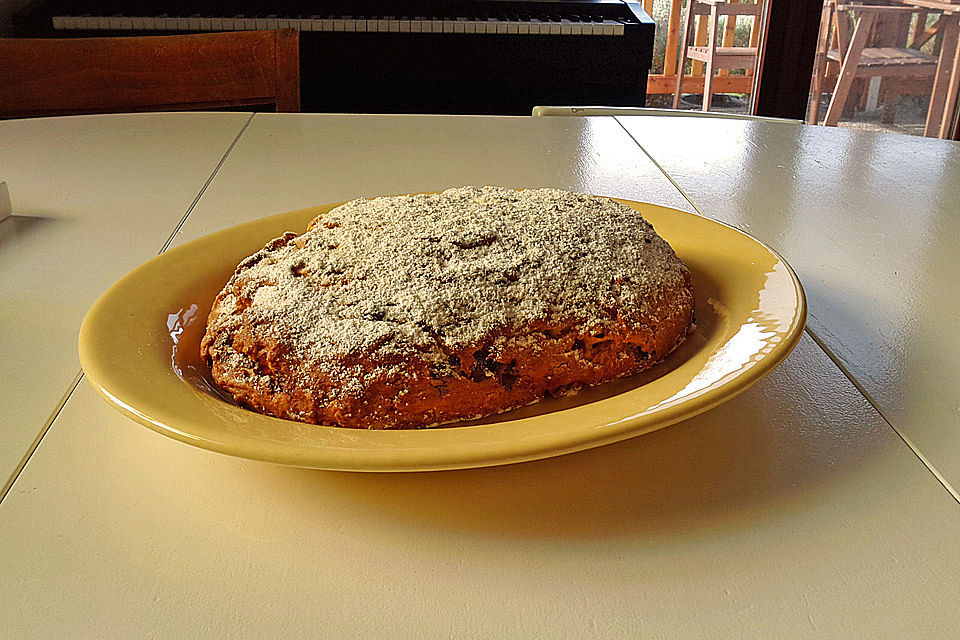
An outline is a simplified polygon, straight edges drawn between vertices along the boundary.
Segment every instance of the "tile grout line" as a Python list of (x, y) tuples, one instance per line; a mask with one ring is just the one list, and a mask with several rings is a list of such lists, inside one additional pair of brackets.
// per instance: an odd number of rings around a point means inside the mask
[(195, 198), (179, 221), (170, 235), (159, 251), (158, 255), (168, 249), (175, 237), (179, 232), (189, 216), (225, 162), (227, 158), (249, 126), (257, 112), (253, 112), (241, 128), (200, 190)]
[(83, 376), (81, 369), (77, 373), (51, 414), (44, 424), (40, 431), (29, 447), (0, 491), (0, 503), (1, 503), (15, 483), (22, 471), (55, 420), (79, 384)]
[[(77, 373), (65, 392), (7, 481), (0, 490), (0, 504), (4, 500), (54, 422), (80, 383), (84, 376), (81, 368)], [(177, 234), (225, 162), (227, 158), (249, 126), (256, 114), (254, 111), (245, 122), (211, 173), (190, 205), (156, 255), (161, 254), (168, 249)]]
[(707, 217), (694, 202), (690, 196), (686, 192), (660, 164), (631, 133), (615, 115), (613, 118), (617, 123), (637, 146), (660, 171), (667, 179), (678, 191), (691, 207), (701, 216)]
[(827, 356), (840, 370), (844, 375), (867, 400), (881, 418), (887, 424), (956, 501), (960, 504), (960, 494), (904, 433), (893, 424), (882, 411), (872, 396), (861, 384), (852, 373), (811, 328), (808, 323), (804, 330), (824, 352)]
[[(960, 503), (960, 494), (904, 433), (889, 420), (870, 393), (865, 389), (852, 373), (816, 334), (811, 328), (808, 320), (804, 330), (849, 381), (862, 395), (881, 418), (913, 453), (917, 458), (937, 480), (956, 502)], [(650, 160), (677, 189), (683, 197), (699, 215), (707, 217), (682, 188), (631, 133), (615, 115), (614, 119), (627, 134)], [(808, 309), (808, 315), (812, 316)]]

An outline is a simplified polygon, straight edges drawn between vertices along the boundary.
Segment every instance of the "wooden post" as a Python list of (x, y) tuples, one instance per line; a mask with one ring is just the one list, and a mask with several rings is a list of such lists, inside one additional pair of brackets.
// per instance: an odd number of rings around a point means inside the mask
[(671, 76), (677, 73), (677, 54), (678, 34), (680, 27), (680, 20), (682, 0), (672, 0), (670, 15), (668, 20), (667, 35), (664, 64), (664, 75)]
[(957, 16), (953, 15), (950, 20), (942, 28), (943, 34), (941, 42), (941, 49), (927, 116), (924, 135), (928, 137), (938, 137), (942, 128), (948, 94), (951, 93), (949, 85), (954, 59), (951, 55), (957, 51), (959, 26)]
[(823, 91), (822, 82), (826, 73), (827, 51), (829, 47), (829, 37), (833, 6), (831, 2), (825, 2), (822, 9), (821, 19), (811, 85), (811, 100), (806, 120), (807, 124), (817, 124), (819, 117), (820, 102)]
[(653, 17), (653, 0), (643, 0), (643, 9), (649, 16)]
[(688, 9), (683, 23), (682, 34), (680, 41), (680, 53), (678, 67), (676, 74), (674, 95), (673, 102), (673, 108), (678, 110), (681, 97), (684, 72), (687, 50), (687, 46), (690, 39), (690, 33), (693, 27), (694, 9), (696, 0), (688, 0)]
[[(725, 18), (725, 24), (721, 46), (726, 47), (731, 47), (735, 45), (735, 33), (737, 20), (737, 16), (733, 15), (727, 15)], [(729, 74), (729, 69), (725, 68), (718, 70), (718, 76), (725, 76)], [(730, 0), (731, 4), (735, 4), (739, 2), (739, 0)]]
[(713, 89), (712, 82), (715, 69), (714, 64), (718, 18), (717, 5), (711, 5), (707, 34), (709, 53), (704, 74), (704, 91), (702, 105), (702, 111), (709, 111), (712, 103)]
[[(705, 46), (707, 43), (707, 27), (710, 16), (704, 15), (700, 15), (696, 17), (697, 22), (696, 27), (696, 32), (694, 42), (694, 46)], [(704, 74), (704, 64), (694, 59), (691, 63), (691, 74), (695, 76)]]
[(844, 57), (834, 93), (830, 102), (824, 121), (824, 126), (836, 126), (840, 119), (842, 110), (850, 91), (856, 73), (860, 58), (868, 36), (876, 20), (877, 13), (866, 11), (861, 14), (855, 29), (848, 49)]
[[(761, 35), (760, 30), (761, 16), (753, 16), (752, 21), (749, 46), (753, 48), (759, 47), (760, 37)], [(751, 76), (755, 73), (753, 69), (749, 69), (745, 71), (747, 76)], [(761, 2), (764, 0), (757, 0), (757, 2)], [(773, 0), (766, 0), (771, 1)]]
[(926, 26), (928, 11), (921, 9), (916, 15), (916, 22), (914, 26), (912, 34), (909, 40), (911, 48), (918, 48), (920, 47), (916, 44), (926, 30)]
[(960, 72), (960, 41), (958, 43), (952, 64), (952, 69), (950, 78), (954, 81), (950, 85), (945, 103), (945, 107), (939, 132), (939, 137), (943, 139), (950, 139), (954, 125), (953, 121), (958, 97), (958, 83), (957, 79)]

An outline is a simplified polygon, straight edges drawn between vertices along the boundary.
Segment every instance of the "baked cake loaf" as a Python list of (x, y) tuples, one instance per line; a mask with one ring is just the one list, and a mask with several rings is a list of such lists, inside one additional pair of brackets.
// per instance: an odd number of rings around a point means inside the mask
[(288, 232), (242, 262), (213, 305), (201, 349), (218, 384), (244, 406), (265, 414), (310, 423), (374, 429), (423, 427), (486, 416), (647, 369), (670, 353), (688, 334), (694, 313), (690, 274), (673, 250), (635, 210), (608, 198), (548, 189), (520, 191), (494, 187), (463, 187), (441, 193), (354, 200), (317, 217), (302, 236)]

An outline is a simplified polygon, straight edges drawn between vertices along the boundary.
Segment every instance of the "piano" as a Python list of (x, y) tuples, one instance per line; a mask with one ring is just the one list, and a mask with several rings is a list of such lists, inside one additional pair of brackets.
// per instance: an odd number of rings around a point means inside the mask
[(652, 60), (654, 23), (635, 0), (371, 0), (280, 0), (275, 2), (130, 0), (83, 3), (63, 0), (34, 3), (30, 11), (14, 16), (14, 34), (19, 37), (84, 37), (190, 33), (235, 30), (290, 28), (300, 30), (301, 107), (305, 112), (428, 113), (527, 115), (535, 104), (597, 104), (617, 106), (644, 106), (646, 94), (646, 79)]

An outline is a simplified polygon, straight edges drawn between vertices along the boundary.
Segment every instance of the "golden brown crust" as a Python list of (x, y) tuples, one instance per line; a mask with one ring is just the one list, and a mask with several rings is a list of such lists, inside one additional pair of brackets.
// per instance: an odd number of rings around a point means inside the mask
[[(398, 330), (379, 334), (370, 329), (390, 319), (363, 320), (358, 326), (370, 338), (360, 347), (313, 359), (303, 355), (312, 353), (289, 337), (293, 330), (279, 331), (271, 323), (276, 316), (255, 311), (265, 303), (257, 291), (282, 285), (276, 280), (305, 264), (297, 252), (309, 247), (303, 238), (323, 230), (316, 220), (306, 235), (286, 234), (243, 262), (215, 301), (201, 348), (217, 383), (245, 407), (266, 414), (304, 422), (362, 428), (418, 428), (495, 414), (585, 385), (593, 385), (645, 370), (668, 355), (685, 337), (693, 321), (693, 299), (689, 272), (659, 237), (657, 246), (669, 264), (658, 269), (656, 287), (646, 281), (643, 307), (617, 307), (616, 300), (597, 307), (606, 316), (600, 321), (586, 313), (572, 313), (560, 303), (534, 318), (521, 318), (521, 322), (502, 322), (493, 330), (474, 332), (466, 342), (444, 338), (443, 328), (414, 322), (427, 335), (417, 343)], [(332, 284), (318, 279), (325, 295)], [(639, 242), (639, 252), (652, 244)]]

